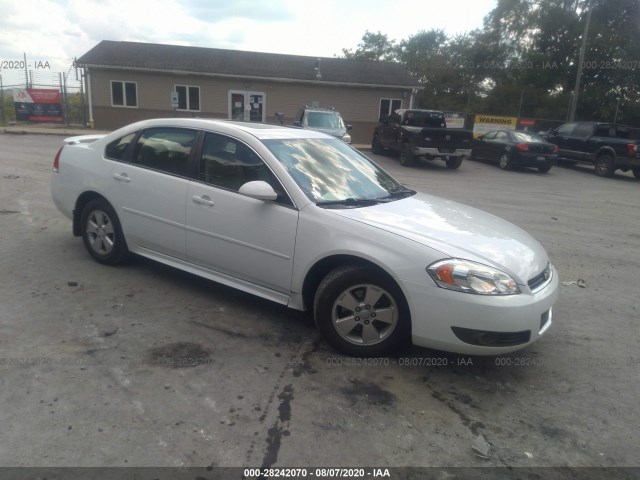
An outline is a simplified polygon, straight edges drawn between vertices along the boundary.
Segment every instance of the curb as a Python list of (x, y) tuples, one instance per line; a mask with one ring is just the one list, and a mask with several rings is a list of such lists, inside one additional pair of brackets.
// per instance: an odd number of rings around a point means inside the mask
[(18, 135), (34, 134), (39, 135), (49, 135), (66, 136), (93, 135), (108, 133), (108, 132), (94, 130), (90, 129), (84, 130), (69, 130), (63, 129), (59, 130), (53, 129), (34, 129), (14, 127), (16, 128), (6, 127), (0, 131), (1, 134)]

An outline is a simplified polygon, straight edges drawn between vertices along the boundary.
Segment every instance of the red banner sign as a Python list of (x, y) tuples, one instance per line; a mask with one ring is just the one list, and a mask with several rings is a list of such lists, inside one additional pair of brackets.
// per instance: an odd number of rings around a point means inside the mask
[(56, 89), (13, 89), (14, 104), (16, 111), (16, 118), (18, 121), (41, 122), (63, 122), (60, 91)]

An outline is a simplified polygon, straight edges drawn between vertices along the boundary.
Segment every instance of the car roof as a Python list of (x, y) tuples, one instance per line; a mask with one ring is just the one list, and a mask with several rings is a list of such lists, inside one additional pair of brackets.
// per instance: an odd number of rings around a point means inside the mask
[(444, 115), (444, 112), (439, 110), (425, 109), (396, 109), (394, 112), (400, 115), (401, 115), (405, 112), (416, 112), (433, 113), (441, 115)]
[(292, 127), (259, 123), (235, 121), (219, 119), (189, 118), (159, 118), (140, 121), (129, 125), (113, 133), (110, 137), (117, 132), (121, 135), (147, 128), (160, 127), (172, 127), (195, 128), (205, 130), (213, 130), (222, 133), (231, 134), (235, 132), (242, 132), (250, 135), (260, 140), (273, 139), (318, 138), (334, 138), (320, 132), (306, 129), (301, 129)]

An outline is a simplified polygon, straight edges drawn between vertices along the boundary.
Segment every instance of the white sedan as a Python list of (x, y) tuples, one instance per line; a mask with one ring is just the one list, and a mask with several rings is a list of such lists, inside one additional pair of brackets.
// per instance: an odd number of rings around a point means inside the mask
[(134, 123), (101, 138), (71, 140), (55, 155), (51, 194), (58, 209), (73, 221), (73, 234), (83, 237), (84, 245), (94, 259), (105, 264), (118, 264), (131, 252), (300, 310), (312, 310), (319, 330), (328, 343), (347, 355), (366, 356), (384, 355), (411, 341), (416, 345), (465, 354), (499, 354), (518, 350), (538, 340), (552, 323), (552, 308), (558, 292), (558, 276), (543, 247), (525, 231), (492, 215), (464, 205), (407, 189), (357, 150), (337, 139), (315, 131), (257, 124), (197, 119), (158, 119)]

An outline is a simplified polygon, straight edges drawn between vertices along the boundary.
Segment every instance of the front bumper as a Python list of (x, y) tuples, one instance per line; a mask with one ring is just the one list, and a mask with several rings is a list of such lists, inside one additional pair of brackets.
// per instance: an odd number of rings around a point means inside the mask
[(412, 340), (415, 345), (462, 354), (477, 355), (494, 355), (517, 351), (535, 342), (547, 331), (552, 322), (552, 307), (557, 297), (559, 281), (557, 272), (554, 268), (552, 280), (541, 290), (536, 293), (529, 291), (517, 295), (505, 296), (485, 296), (451, 291), (433, 286), (404, 282), (403, 287), (407, 295), (412, 317)]

